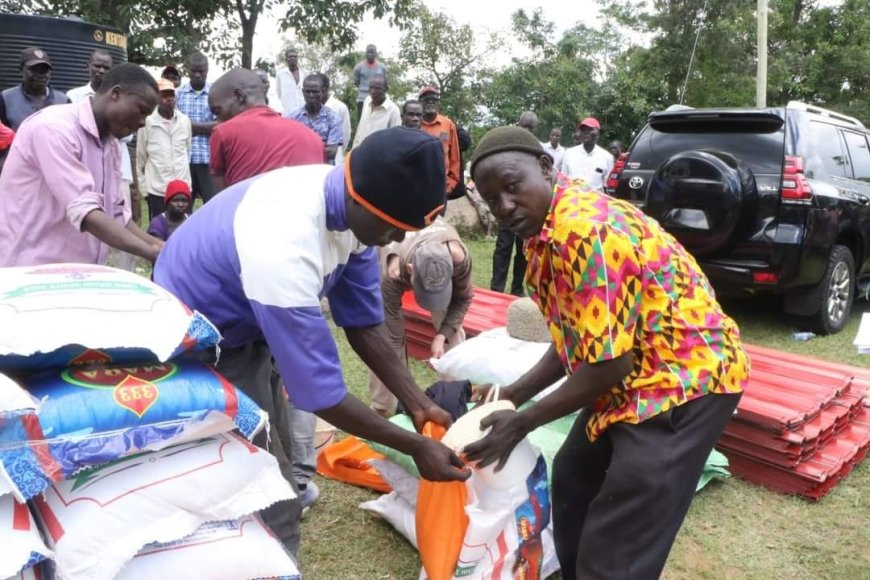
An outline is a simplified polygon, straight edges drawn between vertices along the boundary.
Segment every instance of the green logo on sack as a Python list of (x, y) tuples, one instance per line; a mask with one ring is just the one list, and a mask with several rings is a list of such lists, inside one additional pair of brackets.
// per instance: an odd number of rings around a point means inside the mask
[(143, 294), (156, 294), (154, 289), (145, 285), (133, 282), (123, 282), (99, 280), (83, 280), (81, 281), (74, 281), (26, 285), (15, 289), (5, 294), (3, 298), (19, 298), (27, 295), (51, 292), (88, 291), (94, 290), (113, 291)]

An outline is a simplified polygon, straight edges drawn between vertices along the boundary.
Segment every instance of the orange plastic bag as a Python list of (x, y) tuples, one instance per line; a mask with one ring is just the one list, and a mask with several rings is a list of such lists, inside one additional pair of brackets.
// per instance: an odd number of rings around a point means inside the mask
[(383, 455), (375, 451), (365, 443), (353, 436), (349, 436), (344, 439), (326, 447), (317, 459), (317, 472), (322, 476), (354, 485), (368, 488), (385, 493), (392, 491), (391, 487), (368, 461), (374, 459), (384, 459)]
[[(452, 579), (468, 524), (468, 518), (465, 511), (467, 500), (467, 490), (465, 482), (433, 482), (421, 478), (417, 497), (416, 518), (416, 530), (420, 556), (424, 570), (429, 580), (447, 580)], [(446, 431), (443, 427), (429, 422), (424, 426), (423, 435), (437, 440), (441, 439)]]

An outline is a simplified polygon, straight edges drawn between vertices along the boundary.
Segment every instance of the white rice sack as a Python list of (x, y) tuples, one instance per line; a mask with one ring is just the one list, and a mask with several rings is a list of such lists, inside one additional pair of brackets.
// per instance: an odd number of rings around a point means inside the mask
[(200, 314), (192, 311), (170, 293), (147, 279), (126, 271), (90, 264), (48, 264), (38, 267), (0, 268), (0, 369), (29, 371), (96, 363), (139, 364), (166, 360), (182, 352), (214, 346), (220, 338), (216, 328)]
[(152, 580), (161, 578), (170, 573), (173, 580), (250, 580), (262, 578), (281, 578), (285, 580), (292, 580), (301, 578), (295, 562), (258, 516), (252, 515), (233, 520), (207, 523), (201, 526), (192, 534), (181, 539), (166, 543), (153, 543), (146, 546), (120, 571), (117, 580)]
[(168, 542), (186, 537), (206, 522), (235, 519), (267, 507), (275, 502), (295, 498), (290, 484), (281, 477), (276, 458), (236, 435), (224, 434), (213, 438), (128, 457), (78, 474), (73, 478), (53, 485), (32, 501), (50, 546), (54, 549), (58, 577), (62, 580), (98, 580), (114, 578), (125, 564), (144, 546), (153, 542)]
[(0, 496), (0, 578), (16, 577), (42, 561), (52, 557), (52, 553), (45, 545), (31, 513), (26, 504), (18, 502), (10, 495)]
[[(446, 380), (468, 380), (476, 384), (485, 384), (489, 383), (504, 386), (510, 385), (533, 367), (544, 355), (552, 345), (548, 343), (525, 341), (509, 336), (505, 327), (498, 327), (481, 333), (449, 350), (439, 359), (430, 359), (431, 366)], [(561, 379), (532, 398), (539, 400), (557, 388), (566, 379)]]

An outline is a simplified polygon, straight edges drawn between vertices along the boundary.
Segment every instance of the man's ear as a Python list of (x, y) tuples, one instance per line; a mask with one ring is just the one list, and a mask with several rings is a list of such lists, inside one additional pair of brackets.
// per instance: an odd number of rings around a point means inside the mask
[(119, 84), (112, 87), (110, 96), (112, 100), (116, 102), (120, 100), (123, 91)]
[(549, 179), (552, 175), (554, 170), (552, 162), (548, 155), (541, 155), (539, 158), (539, 164), (543, 175)]
[(408, 272), (408, 274), (412, 276), (413, 274), (413, 264), (410, 262), (408, 262), (406, 266), (406, 268)]

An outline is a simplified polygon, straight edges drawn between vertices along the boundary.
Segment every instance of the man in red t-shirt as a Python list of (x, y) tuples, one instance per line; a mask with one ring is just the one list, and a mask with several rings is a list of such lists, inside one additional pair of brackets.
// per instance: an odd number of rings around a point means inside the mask
[(235, 69), (225, 74), (214, 83), (209, 94), (209, 106), (219, 122), (212, 133), (210, 141), (210, 168), (216, 191), (243, 180), (280, 167), (311, 164), (321, 164), (325, 162), (323, 142), (317, 134), (300, 123), (282, 117), (267, 105), (263, 83), (253, 70)]

